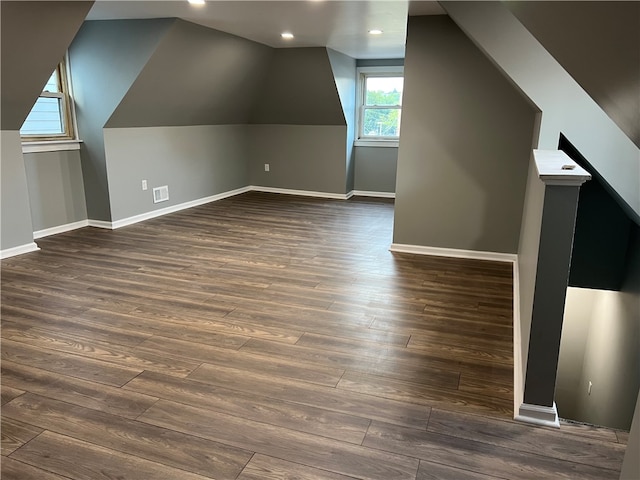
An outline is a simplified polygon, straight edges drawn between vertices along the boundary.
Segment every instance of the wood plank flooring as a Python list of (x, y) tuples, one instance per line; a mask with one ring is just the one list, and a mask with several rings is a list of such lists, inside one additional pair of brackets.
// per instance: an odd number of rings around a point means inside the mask
[(357, 198), (344, 201), (249, 193), (112, 231), (88, 228), (38, 240), (41, 251), (1, 261), (2, 381), (2, 478), (6, 480), (103, 479), (331, 480), (524, 479), (618, 479), (625, 448), (625, 433), (568, 424), (557, 430), (513, 423), (512, 273), (510, 264), (389, 253), (393, 219), (393, 201)]

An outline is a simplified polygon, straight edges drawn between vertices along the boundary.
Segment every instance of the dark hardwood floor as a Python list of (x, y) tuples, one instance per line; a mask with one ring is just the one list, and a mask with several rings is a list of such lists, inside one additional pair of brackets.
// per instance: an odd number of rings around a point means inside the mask
[(335, 480), (362, 479), (618, 479), (625, 448), (625, 436), (614, 431), (569, 424), (556, 431), (512, 422), (512, 270), (509, 264), (389, 253), (394, 209), (391, 201), (366, 199), (342, 201), (249, 193), (112, 231), (88, 228), (38, 240), (41, 251), (2, 261), (2, 479), (100, 479)]

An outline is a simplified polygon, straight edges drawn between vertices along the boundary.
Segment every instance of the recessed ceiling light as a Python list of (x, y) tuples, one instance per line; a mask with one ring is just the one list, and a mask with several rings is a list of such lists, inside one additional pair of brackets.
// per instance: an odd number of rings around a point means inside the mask
[(384, 32), (382, 30), (378, 29), (370, 29), (368, 33), (372, 35), (380, 35)]
[(203, 5), (205, 4), (205, 0), (188, 0), (189, 3), (193, 5)]
[(294, 35), (292, 33), (288, 32), (284, 32), (280, 34), (283, 39), (293, 39), (294, 37)]

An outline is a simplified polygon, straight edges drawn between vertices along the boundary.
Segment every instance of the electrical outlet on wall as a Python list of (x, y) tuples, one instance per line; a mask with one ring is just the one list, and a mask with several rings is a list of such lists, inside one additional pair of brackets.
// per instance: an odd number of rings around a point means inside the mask
[(145, 191), (148, 189), (147, 180), (142, 180), (142, 190)]
[(270, 170), (270, 164), (266, 163), (264, 165), (264, 170), (265, 172), (269, 172)]

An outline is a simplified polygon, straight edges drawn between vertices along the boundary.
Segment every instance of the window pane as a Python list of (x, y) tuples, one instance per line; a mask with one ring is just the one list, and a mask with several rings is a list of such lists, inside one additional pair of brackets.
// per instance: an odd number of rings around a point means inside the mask
[(39, 135), (44, 136), (48, 135), (61, 134), (65, 133), (64, 128), (61, 105), (61, 99), (57, 98), (53, 98), (39, 97), (30, 113), (24, 123), (20, 131), (22, 135)]
[(403, 77), (387, 77), (371, 76), (366, 78), (366, 86), (365, 105), (371, 105), (388, 106), (401, 105), (403, 85)]
[(385, 109), (365, 108), (363, 117), (363, 135), (371, 137), (398, 137), (400, 128), (400, 109)]
[(59, 93), (60, 89), (58, 79), (58, 77), (57, 68), (52, 74), (48, 81), (43, 89), (43, 91), (47, 91), (53, 93)]

